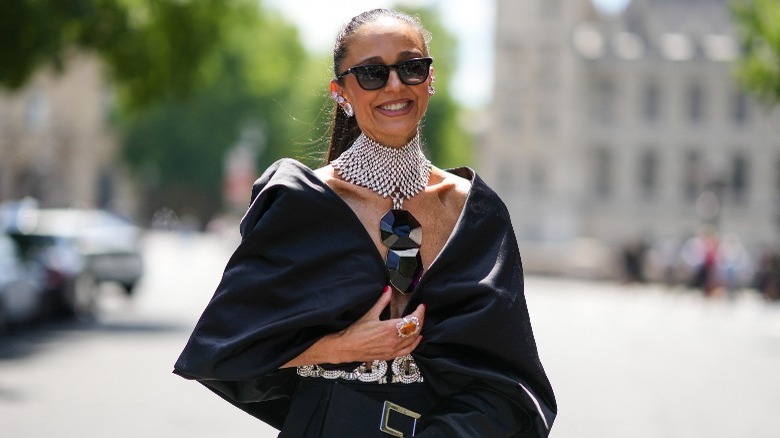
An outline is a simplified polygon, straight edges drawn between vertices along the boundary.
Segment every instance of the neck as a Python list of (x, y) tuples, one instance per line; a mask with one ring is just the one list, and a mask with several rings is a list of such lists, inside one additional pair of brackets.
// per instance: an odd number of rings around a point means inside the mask
[(378, 144), (386, 148), (398, 149), (406, 147), (416, 139), (419, 139), (420, 133), (418, 128), (407, 137), (393, 137), (389, 138), (381, 136), (375, 136), (362, 130), (361, 135), (365, 136), (369, 140)]
[(385, 144), (377, 140), (365, 133), (361, 133), (357, 139), (355, 143), (361, 142), (374, 145), (381, 148), (395, 150), (402, 150), (408, 148), (412, 148), (419, 149), (421, 145), (420, 140), (420, 135), (419, 131), (416, 131), (415, 135), (408, 139), (406, 142), (402, 143)]
[(419, 147), (420, 143), (420, 130), (415, 131), (414, 135), (404, 141), (404, 140), (393, 141), (386, 143), (378, 140), (365, 132), (361, 132), (355, 142), (359, 142), (363, 141), (375, 144), (380, 147), (387, 149), (404, 149), (408, 147)]

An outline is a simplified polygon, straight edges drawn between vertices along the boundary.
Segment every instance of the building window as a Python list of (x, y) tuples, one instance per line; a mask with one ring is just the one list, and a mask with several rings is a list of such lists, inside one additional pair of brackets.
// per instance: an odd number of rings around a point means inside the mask
[(596, 150), (594, 155), (593, 176), (593, 189), (597, 197), (603, 198), (607, 198), (611, 195), (612, 181), (612, 176), (613, 158), (610, 150), (605, 147), (601, 147)]
[(738, 125), (744, 125), (747, 123), (748, 115), (748, 100), (747, 96), (743, 93), (739, 92), (735, 92), (732, 94), (731, 105), (731, 114), (733, 122)]
[(43, 92), (36, 90), (32, 90), (28, 95), (26, 99), (26, 124), (28, 132), (38, 132), (44, 129), (48, 123), (49, 115), (49, 106), (46, 97)]
[(544, 110), (540, 110), (537, 114), (536, 122), (538, 131), (545, 133), (551, 133), (556, 131), (557, 127), (557, 120), (553, 112)]
[(685, 200), (692, 201), (696, 199), (701, 189), (702, 167), (702, 162), (700, 152), (693, 150), (686, 152), (684, 160), (682, 180), (683, 178), (683, 187)]
[(658, 121), (660, 114), (660, 89), (656, 83), (650, 83), (646, 85), (642, 102), (643, 108), (643, 116), (646, 121)]
[(544, 165), (540, 162), (536, 162), (532, 167), (529, 172), (529, 187), (532, 194), (536, 196), (540, 196), (546, 194), (547, 180), (546, 173)]
[(775, 163), (775, 199), (780, 202), (780, 156), (778, 156)]
[(692, 84), (688, 91), (688, 103), (687, 101), (689, 121), (693, 123), (699, 123), (703, 121), (705, 114), (704, 114), (706, 102), (705, 101), (706, 97), (705, 92), (702, 86), (698, 84)]
[(659, 164), (658, 155), (655, 150), (645, 150), (642, 154), (640, 160), (639, 179), (640, 189), (643, 195), (647, 198), (653, 197), (657, 193), (658, 187), (658, 174)]
[(592, 106), (591, 117), (597, 122), (607, 125), (612, 124), (615, 119), (615, 88), (612, 82), (606, 79), (595, 80), (591, 88), (592, 92)]
[(539, 57), (538, 69), (536, 73), (536, 83), (542, 88), (550, 90), (554, 90), (560, 88), (559, 71), (557, 59), (559, 58), (554, 49), (548, 49), (542, 54)]
[(553, 20), (558, 19), (561, 14), (561, 0), (544, 0), (539, 3), (540, 11), (540, 15), (542, 19)]
[(520, 188), (515, 185), (515, 180), (514, 175), (516, 174), (516, 170), (514, 166), (507, 163), (510, 161), (506, 161), (498, 166), (498, 172), (497, 178), (499, 187), (505, 190), (511, 190)]
[(734, 157), (732, 163), (730, 183), (730, 190), (734, 200), (737, 202), (743, 202), (747, 196), (749, 181), (749, 165), (747, 157), (741, 153), (737, 153)]

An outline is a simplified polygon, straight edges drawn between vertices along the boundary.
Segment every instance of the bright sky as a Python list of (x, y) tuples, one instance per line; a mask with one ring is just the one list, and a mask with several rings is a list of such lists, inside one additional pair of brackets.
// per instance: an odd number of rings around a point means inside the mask
[[(493, 33), (495, 9), (495, 0), (297, 0), (264, 0), (265, 4), (281, 11), (284, 16), (298, 26), (305, 45), (310, 50), (326, 54), (331, 50), (336, 34), (341, 26), (352, 17), (366, 10), (381, 7), (391, 7), (398, 4), (414, 6), (434, 6), (441, 14), (442, 21), (458, 39), (458, 67), (453, 79), (451, 92), (454, 98), (464, 105), (471, 107), (485, 106), (490, 101), (492, 94), (492, 72), (494, 55), (493, 48)], [(630, 0), (593, 0), (604, 12), (614, 12), (623, 8)], [(480, 78), (479, 82), (473, 79)]]

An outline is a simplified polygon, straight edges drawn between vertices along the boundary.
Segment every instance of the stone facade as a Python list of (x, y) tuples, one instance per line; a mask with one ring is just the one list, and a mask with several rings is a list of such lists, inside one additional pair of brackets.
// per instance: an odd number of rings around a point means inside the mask
[[(548, 250), (559, 244), (569, 252), (573, 242), (596, 242), (602, 248), (616, 247), (637, 239), (680, 242), (694, 234), (705, 224), (723, 235), (737, 235), (748, 248), (778, 242), (780, 232), (780, 111), (764, 108), (740, 92), (731, 74), (739, 47), (726, 0), (634, 0), (619, 16), (602, 16), (588, 0), (497, 0), (495, 95), (480, 169), (509, 205), (518, 238), (529, 248), (539, 241)], [(598, 265), (599, 251), (586, 251), (584, 265)]]
[(129, 194), (122, 194), (125, 186), (121, 184), (117, 165), (118, 139), (109, 124), (111, 92), (100, 63), (95, 57), (82, 54), (69, 56), (61, 73), (49, 68), (43, 68), (35, 74), (24, 88), (16, 91), (0, 90), (0, 194), (0, 202), (30, 197), (35, 198), (42, 207), (115, 207), (118, 199), (129, 199)]

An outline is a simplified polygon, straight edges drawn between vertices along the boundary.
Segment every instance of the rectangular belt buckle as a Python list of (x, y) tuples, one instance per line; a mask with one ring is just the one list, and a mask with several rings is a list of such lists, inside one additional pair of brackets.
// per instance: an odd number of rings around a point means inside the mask
[(405, 436), (403, 432), (393, 428), (389, 424), (390, 411), (394, 411), (400, 414), (408, 417), (412, 419), (412, 431), (410, 436), (414, 436), (417, 420), (422, 415), (389, 401), (385, 401), (384, 403), (382, 416), (379, 430), (391, 436), (403, 438)]

